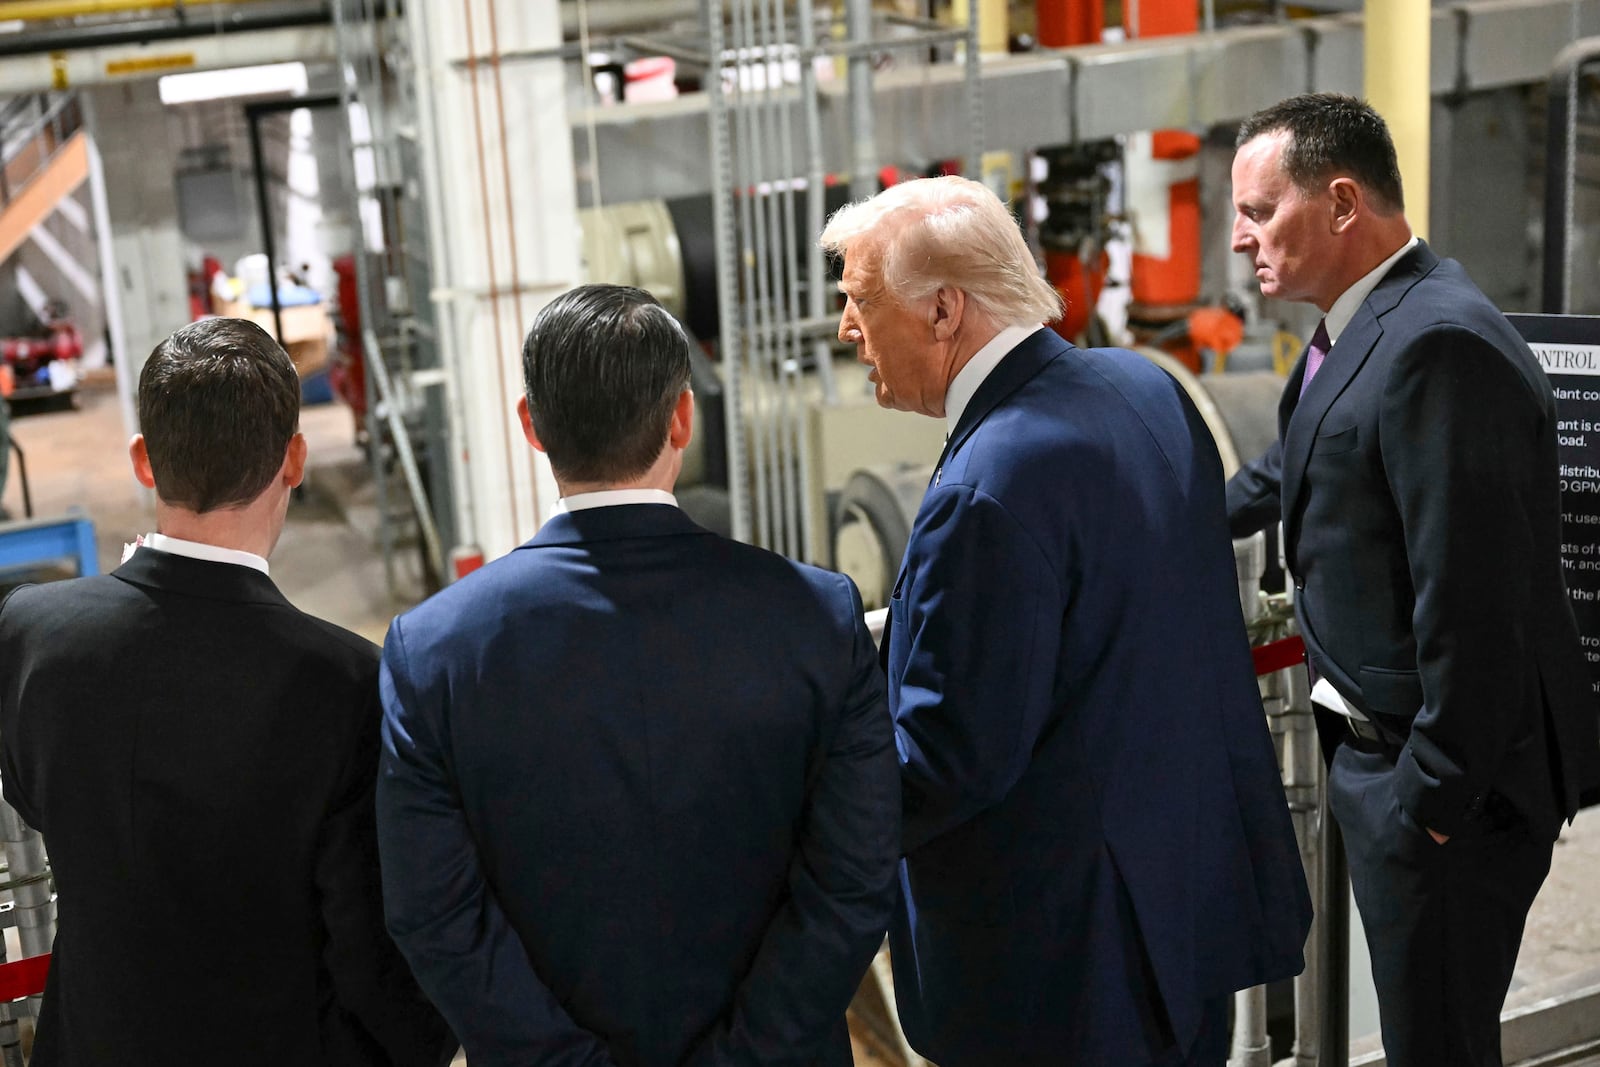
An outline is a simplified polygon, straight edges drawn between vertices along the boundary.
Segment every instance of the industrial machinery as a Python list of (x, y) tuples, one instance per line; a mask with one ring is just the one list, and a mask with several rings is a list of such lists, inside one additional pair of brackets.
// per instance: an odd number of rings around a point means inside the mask
[[(679, 494), (692, 516), (720, 532), (730, 533), (728, 495), (730, 491), (724, 379), (727, 370), (720, 342), (716, 266), (710, 245), (711, 196), (662, 201), (631, 202), (580, 211), (587, 280), (632, 285), (649, 290), (702, 344), (694, 366), (697, 423), (679, 481)], [(823, 372), (812, 362), (798, 367), (796, 402), (802, 410), (790, 441), (777, 431), (770, 409), (761, 409), (754, 391), (741, 394), (740, 424), (744, 427), (744, 447), (753, 454), (764, 442), (775, 451), (787, 449), (789, 458), (778, 460), (796, 469), (790, 501), (823, 518), (799, 552), (808, 560), (836, 567), (835, 529), (843, 491), (862, 455), (871, 455), (883, 462), (913, 465), (930, 463), (942, 445), (943, 427), (938, 422), (878, 408), (864, 367), (824, 346), (835, 395), (830, 402), (823, 386)], [(824, 198), (829, 211), (845, 203), (844, 188), (833, 186)], [(779, 197), (756, 197), (755, 211), (762, 212)], [(792, 211), (792, 204), (773, 203), (775, 210)], [(800, 453), (809, 457), (801, 473)]]
[[(852, 576), (868, 609), (887, 606), (916, 512), (933, 473), (932, 460), (923, 460), (877, 463), (852, 470), (843, 482), (834, 510), (833, 560), (836, 568)], [(1226, 476), (1265, 451), (1277, 436), (1277, 405), (1283, 389), (1283, 378), (1269, 371), (1198, 375), (1168, 353), (1147, 347), (1136, 350), (1172, 375), (1196, 406), (1215, 439)]]
[(78, 384), (79, 376), (77, 363), (84, 350), (83, 339), (75, 323), (67, 317), (64, 305), (54, 302), (47, 306), (44, 318), (32, 333), (20, 336), (0, 337), (0, 359), (11, 372), (15, 384), (10, 396), (18, 401), (73, 394)]

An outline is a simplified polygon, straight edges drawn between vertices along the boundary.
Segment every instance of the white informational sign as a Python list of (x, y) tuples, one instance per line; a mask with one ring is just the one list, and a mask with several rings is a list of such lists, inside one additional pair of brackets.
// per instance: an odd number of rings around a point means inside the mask
[(1595, 691), (1600, 694), (1600, 317), (1553, 315), (1510, 315), (1509, 319), (1527, 341), (1549, 378), (1557, 404), (1559, 454), (1563, 518), (1563, 569)]

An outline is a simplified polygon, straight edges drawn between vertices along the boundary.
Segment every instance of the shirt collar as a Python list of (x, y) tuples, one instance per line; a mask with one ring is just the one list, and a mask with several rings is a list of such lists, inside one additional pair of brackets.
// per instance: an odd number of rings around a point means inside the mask
[(142, 547), (204, 561), (230, 564), (248, 567), (270, 576), (268, 561), (264, 557), (240, 550), (180, 539), (154, 532), (144, 534), (131, 546), (125, 546), (124, 561), (132, 554), (132, 549)]
[(1398, 260), (1418, 244), (1419, 239), (1414, 235), (1406, 243), (1348, 289), (1337, 299), (1325, 316), (1324, 323), (1331, 346), (1350, 323), (1362, 304)]
[(551, 514), (559, 514), (596, 508), (636, 504), (663, 504), (677, 507), (677, 501), (672, 493), (657, 489), (620, 489), (598, 491), (563, 497), (557, 502)]
[(959, 371), (949, 385), (945, 400), (947, 435), (953, 433), (966, 407), (984, 381), (1004, 357), (1041, 327), (1033, 326), (1010, 326), (1003, 329), (981, 348)]

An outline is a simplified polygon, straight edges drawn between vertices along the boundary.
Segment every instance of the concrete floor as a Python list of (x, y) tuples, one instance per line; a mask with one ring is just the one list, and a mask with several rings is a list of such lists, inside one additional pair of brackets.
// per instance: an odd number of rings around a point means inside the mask
[[(355, 447), (350, 412), (339, 404), (307, 407), (301, 420), (311, 451), (304, 499), (295, 503), (272, 563), (272, 576), (291, 602), (381, 643), (391, 616), (416, 602), (420, 589), (414, 552), (406, 549), (397, 558), (396, 592), (391, 593), (376, 539), (376, 511), (362, 453)], [(114, 569), (124, 541), (151, 528), (154, 510), (147, 494), (133, 480), (126, 456), (127, 439), (109, 378), (101, 376), (81, 389), (78, 409), (25, 415), (12, 422), (12, 432), (27, 455), (35, 513), (44, 517), (79, 508), (97, 524), (101, 569)], [(1599, 809), (1583, 812), (1558, 843), (1551, 872), (1530, 917), (1509, 1004), (1531, 1002), (1550, 989), (1574, 983), (1579, 975), (1600, 973), (1600, 817)], [(19, 517), (23, 508), (14, 465), (0, 505)], [(862, 1051), (858, 1063), (887, 1063)]]

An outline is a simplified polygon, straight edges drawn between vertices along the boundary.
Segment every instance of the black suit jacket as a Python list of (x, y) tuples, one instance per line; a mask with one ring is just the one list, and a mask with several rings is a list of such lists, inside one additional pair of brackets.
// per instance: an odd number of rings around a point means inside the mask
[(441, 1019), (424, 1001), (382, 925), (373, 807), (378, 742), (377, 651), (369, 642), (294, 609), (266, 576), (250, 569), (143, 549), (111, 575), (18, 589), (0, 608), (0, 757), (6, 799), (45, 837), (59, 894), (58, 931), (32, 1062), (38, 1067), (86, 1064), (329, 1065), (438, 1063), (455, 1048)]
[(669, 505), (637, 503), (557, 515), (531, 540), (394, 621), (383, 652), (384, 750), (378, 797), (386, 908), (392, 930), (419, 978), (456, 1029), (474, 1066), (623, 1067), (850, 1064), (845, 1011), (889, 923), (899, 836), (899, 782), (883, 681), (850, 579), (715, 536)]
[(1420, 243), (1395, 265), (1364, 302), (1301, 398), (1305, 357), (1290, 376), (1280, 409), (1280, 439), (1267, 454), (1235, 475), (1228, 487), (1230, 522), (1239, 537), (1283, 516), (1288, 566), (1297, 590), (1297, 615), (1313, 668), (1402, 742), (1396, 765), (1398, 799), (1416, 823), (1451, 835), (1479, 817), (1492, 791), (1507, 799), (1548, 839), (1576, 810), (1580, 790), (1600, 777), (1596, 710), (1561, 570), (1561, 518), (1555, 408), (1551, 389), (1528, 346), (1457, 265)]

